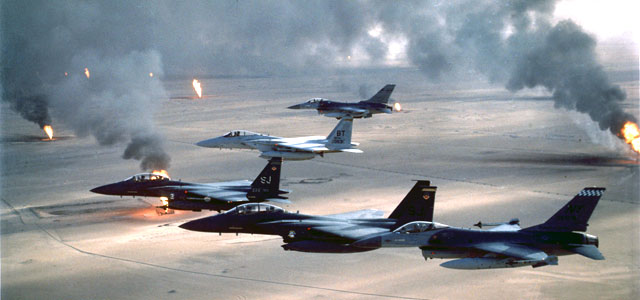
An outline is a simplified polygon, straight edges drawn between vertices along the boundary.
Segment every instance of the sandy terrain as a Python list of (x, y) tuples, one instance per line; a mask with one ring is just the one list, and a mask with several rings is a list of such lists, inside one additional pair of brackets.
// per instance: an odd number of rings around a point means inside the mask
[[(283, 187), (292, 190), (291, 202), (285, 209), (313, 214), (326, 214), (373, 208), (391, 212), (411, 187), (411, 179), (426, 178), (438, 186), (435, 219), (441, 223), (468, 227), (478, 221), (493, 222), (519, 218), (523, 227), (543, 222), (584, 186), (604, 186), (608, 189), (591, 219), (589, 233), (597, 235), (606, 261), (595, 261), (577, 255), (560, 257), (559, 266), (473, 271), (452, 270), (439, 267), (441, 260), (424, 261), (418, 249), (384, 249), (358, 254), (313, 254), (282, 251), (280, 237), (188, 232), (176, 227), (188, 220), (203, 217), (215, 212), (182, 212), (158, 217), (151, 204), (158, 204), (157, 199), (139, 199), (102, 196), (88, 192), (93, 187), (123, 179), (139, 171), (138, 162), (120, 159), (123, 149), (99, 147), (92, 138), (77, 138), (62, 125), (54, 124), (58, 140), (45, 142), (39, 128), (2, 106), (2, 199), (1, 203), (2, 249), (2, 299), (376, 299), (381, 298), (466, 299), (637, 299), (640, 295), (640, 202), (638, 157), (607, 134), (597, 134), (584, 116), (557, 109), (541, 90), (531, 90), (515, 94), (480, 83), (429, 84), (415, 70), (373, 71), (367, 74), (373, 93), (386, 83), (398, 84), (392, 97), (404, 106), (405, 112), (355, 121), (353, 140), (361, 143), (362, 154), (331, 154), (309, 161), (283, 163)], [(360, 82), (358, 74), (327, 78), (202, 78), (205, 99), (193, 99), (189, 79), (165, 82), (172, 99), (158, 99), (157, 123), (167, 137), (167, 148), (172, 157), (171, 176), (195, 183), (254, 178), (266, 163), (256, 152), (207, 149), (192, 144), (237, 128), (284, 136), (327, 135), (337, 121), (319, 116), (313, 111), (293, 111), (284, 108), (315, 96), (351, 100), (359, 98), (353, 93), (340, 91), (339, 83)], [(611, 73), (630, 98), (625, 109), (638, 116), (638, 71)]]

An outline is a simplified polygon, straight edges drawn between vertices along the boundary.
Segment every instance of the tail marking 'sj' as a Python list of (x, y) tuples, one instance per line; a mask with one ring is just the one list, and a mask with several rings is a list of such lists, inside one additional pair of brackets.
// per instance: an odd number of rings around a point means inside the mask
[(262, 171), (251, 184), (251, 191), (247, 195), (247, 199), (264, 199), (274, 197), (279, 197), (279, 186), (282, 161), (282, 157), (272, 157)]

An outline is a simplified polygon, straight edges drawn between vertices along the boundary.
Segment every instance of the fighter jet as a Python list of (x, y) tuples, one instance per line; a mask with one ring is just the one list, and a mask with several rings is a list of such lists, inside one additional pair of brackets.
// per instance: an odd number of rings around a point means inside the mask
[(380, 218), (383, 212), (375, 210), (365, 210), (347, 213), (322, 216), (307, 215), (298, 213), (288, 212), (276, 206), (262, 203), (253, 203), (240, 205), (224, 213), (188, 222), (179, 226), (184, 229), (205, 232), (245, 233), (275, 235), (281, 235), (285, 244), (281, 246), (286, 250), (306, 252), (333, 253), (345, 253), (369, 251), (374, 248), (360, 247), (354, 247), (350, 243), (372, 236), (377, 236), (382, 233), (389, 232), (409, 222), (431, 220), (432, 216), (435, 193), (435, 187), (431, 187), (429, 181), (418, 181), (388, 218)]
[(443, 263), (439, 266), (455, 269), (479, 269), (508, 268), (526, 266), (539, 267), (547, 265), (558, 265), (558, 255), (579, 254), (595, 260), (603, 260), (604, 258), (597, 248), (599, 243), (597, 237), (586, 233), (587, 222), (606, 188), (585, 188), (563, 207), (544, 223), (523, 229), (520, 228), (518, 219), (513, 219), (507, 223), (496, 223), (484, 224), (480, 221), (474, 226), (498, 226), (488, 230), (472, 229), (452, 227), (429, 220), (409, 223), (391, 232), (368, 237), (355, 242), (352, 246), (373, 249), (381, 247), (419, 247), (425, 260), (429, 258), (457, 259)]
[(394, 84), (388, 84), (372, 97), (370, 99), (352, 103), (346, 102), (333, 101), (328, 99), (320, 98), (312, 98), (306, 102), (288, 107), (290, 109), (316, 109), (318, 113), (330, 117), (334, 117), (338, 119), (345, 117), (356, 118), (368, 118), (377, 113), (392, 113), (393, 107), (388, 105), (389, 98), (395, 86)]
[(275, 157), (282, 158), (286, 160), (305, 160), (312, 159), (318, 155), (323, 157), (325, 153), (343, 152), (356, 153), (362, 153), (362, 151), (353, 147), (358, 145), (358, 143), (352, 143), (351, 138), (353, 118), (342, 118), (334, 129), (326, 138), (321, 136), (312, 136), (293, 138), (285, 138), (273, 136), (242, 130), (231, 131), (222, 136), (198, 142), (196, 145), (203, 147), (214, 148), (218, 148), (258, 149), (261, 153), (260, 157), (268, 159)]
[(91, 192), (108, 195), (131, 196), (160, 197), (163, 205), (157, 207), (163, 209), (190, 210), (194, 211), (207, 210), (213, 210), (217, 211), (228, 210), (243, 203), (268, 201), (290, 203), (285, 196), (289, 191), (279, 189), (280, 171), (282, 160), (278, 158), (272, 158), (253, 182), (246, 180), (211, 183), (191, 183), (171, 180), (168, 175), (156, 173), (143, 173), (132, 176), (120, 182), (105, 185), (92, 189)]

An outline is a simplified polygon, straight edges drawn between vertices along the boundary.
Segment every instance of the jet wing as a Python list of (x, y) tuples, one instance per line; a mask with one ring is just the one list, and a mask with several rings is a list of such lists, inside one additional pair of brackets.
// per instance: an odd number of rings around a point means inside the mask
[(517, 224), (510, 224), (506, 223), (490, 229), (487, 231), (500, 231), (507, 232), (518, 231), (521, 229), (519, 225)]
[(302, 143), (282, 143), (277, 145), (276, 147), (278, 148), (293, 149), (291, 150), (306, 151), (313, 152), (322, 151), (326, 151), (330, 150), (324, 144), (309, 142), (306, 142)]
[(340, 224), (324, 226), (320, 226), (312, 227), (311, 231), (320, 233), (324, 235), (328, 235), (335, 236), (347, 239), (354, 241), (358, 240), (365, 236), (373, 234), (388, 232), (389, 230), (384, 228), (356, 225), (346, 223), (344, 224)]
[(327, 215), (325, 216), (328, 217), (345, 220), (354, 219), (365, 219), (380, 218), (383, 216), (384, 212), (379, 210), (369, 209), (364, 209), (366, 210), (361, 210), (350, 212), (337, 214)]
[(549, 256), (543, 251), (539, 249), (527, 246), (509, 243), (495, 242), (497, 243), (480, 243), (472, 245), (471, 247), (480, 250), (501, 255), (504, 256), (516, 258), (522, 260), (541, 261), (545, 261)]
[(238, 186), (249, 186), (251, 185), (251, 181), (247, 180), (237, 180), (235, 181), (218, 182), (212, 183), (206, 183), (201, 185), (205, 186), (205, 187), (202, 188), (206, 188), (206, 186), (212, 187), (217, 188), (223, 188), (231, 186), (235, 187)]
[(197, 188), (195, 189), (188, 189), (189, 193), (202, 197), (202, 198), (209, 197), (213, 199), (230, 202), (247, 202), (246, 194), (245, 192), (214, 189)]
[(337, 109), (341, 112), (353, 114), (361, 114), (368, 113), (368, 111), (367, 109), (363, 109), (352, 107), (341, 107)]
[(262, 152), (273, 151), (273, 150), (284, 151), (302, 151), (306, 152), (327, 151), (329, 150), (324, 143), (318, 143), (316, 139), (310, 139), (313, 138), (319, 138), (323, 139), (325, 137), (317, 137), (313, 137), (303, 138), (298, 138), (275, 140), (265, 140), (251, 141), (251, 145), (256, 148)]

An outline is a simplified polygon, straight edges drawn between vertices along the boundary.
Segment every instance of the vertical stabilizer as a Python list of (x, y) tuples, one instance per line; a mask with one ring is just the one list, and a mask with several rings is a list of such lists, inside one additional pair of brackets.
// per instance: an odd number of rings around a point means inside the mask
[(544, 223), (524, 229), (527, 230), (540, 230), (563, 231), (586, 231), (588, 225), (588, 221), (592, 214), (599, 200), (606, 188), (594, 187), (586, 187)]
[(327, 137), (327, 148), (332, 149), (351, 148), (351, 140), (352, 132), (353, 118), (343, 117), (336, 126), (333, 130)]
[(402, 201), (390, 215), (388, 219), (396, 219), (400, 221), (400, 224), (404, 224), (408, 222), (417, 221), (433, 221), (433, 214), (436, 191), (437, 187), (431, 186), (430, 181), (423, 180), (419, 180), (409, 192)]
[(379, 103), (388, 103), (390, 96), (393, 91), (395, 87), (395, 84), (389, 84), (385, 86), (381, 89), (381, 90), (369, 99), (364, 102)]
[(269, 159), (268, 163), (262, 171), (251, 184), (251, 191), (247, 194), (247, 198), (251, 200), (258, 199), (264, 199), (274, 197), (278, 197), (279, 193), (279, 185), (281, 172), (282, 158), (280, 157), (274, 157)]

